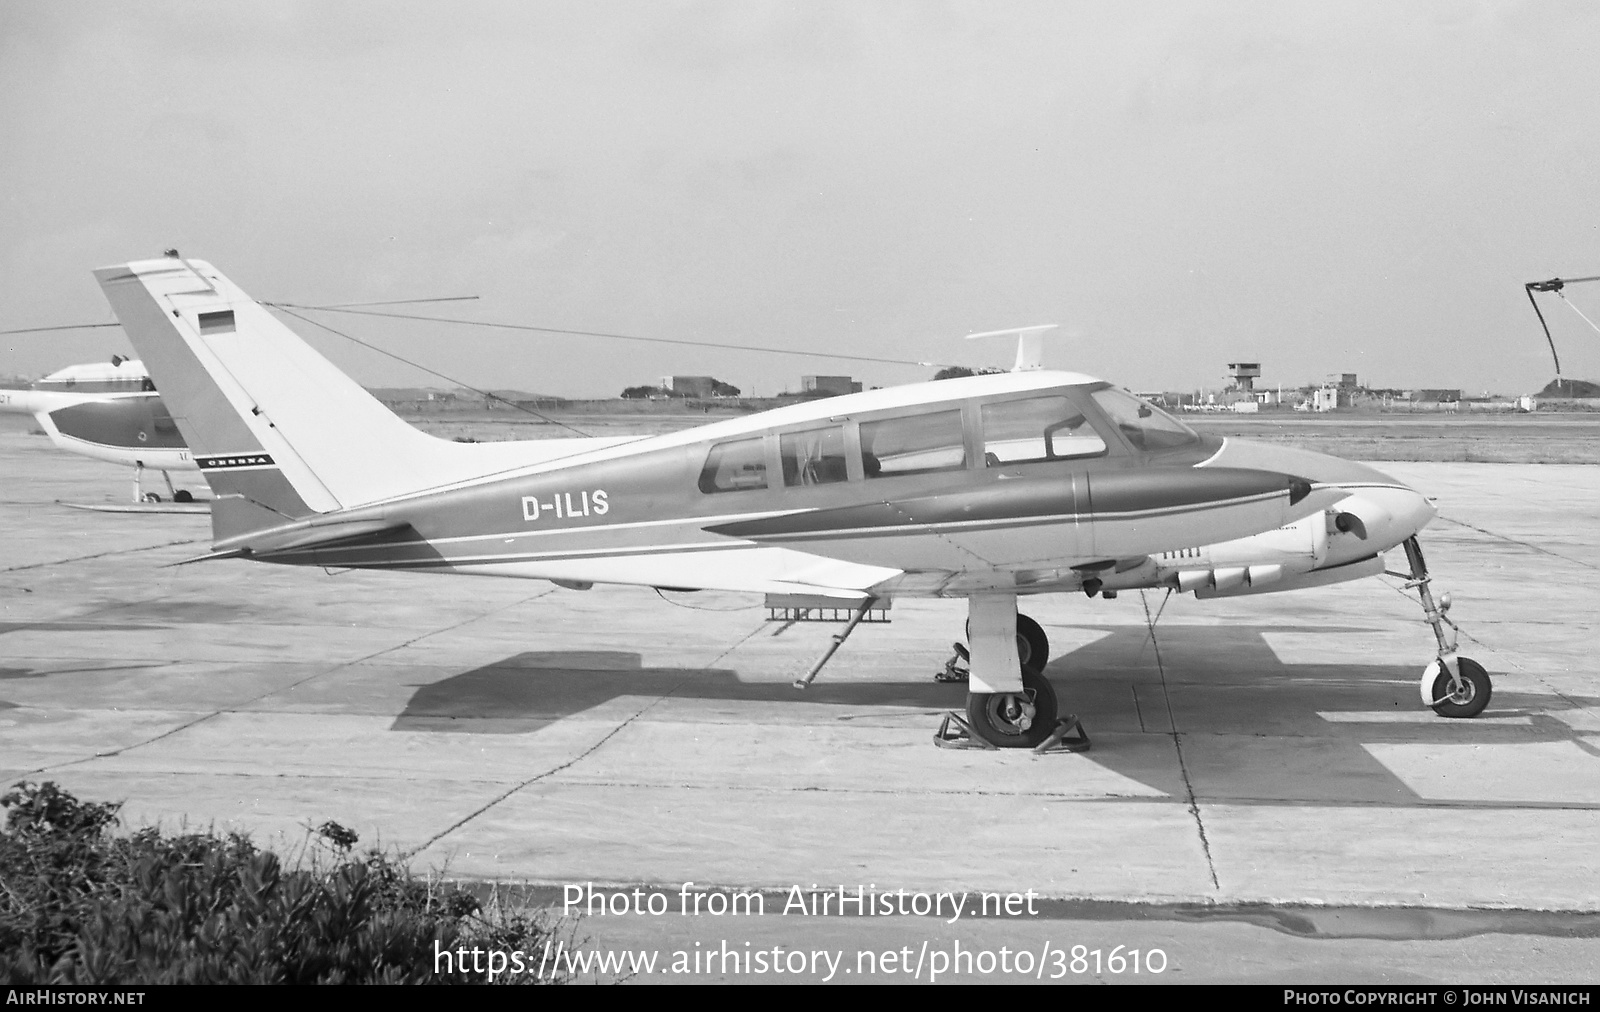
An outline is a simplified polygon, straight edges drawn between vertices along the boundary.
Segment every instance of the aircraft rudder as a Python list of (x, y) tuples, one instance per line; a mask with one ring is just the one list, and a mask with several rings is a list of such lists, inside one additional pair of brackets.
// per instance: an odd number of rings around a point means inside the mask
[(339, 504), (296, 459), (285, 469), (285, 447), (270, 445), (271, 422), (262, 422), (260, 410), (207, 345), (206, 337), (223, 333), (234, 317), (232, 301), (206, 273), (215, 274), (206, 263), (169, 258), (98, 269), (94, 274), (127, 336), (133, 342), (213, 494), (213, 534), (218, 540), (339, 508)]
[[(122, 289), (143, 288), (149, 298), (124, 298), (130, 312), (144, 313), (134, 324), (153, 328), (158, 315), (163, 329), (175, 333), (210, 378), (212, 389), (194, 391), (208, 424), (231, 426), (233, 435), (197, 449), (207, 454), (264, 451), (271, 456), (306, 504), (319, 513), (369, 504), (477, 475), (481, 456), (425, 434), (409, 425), (258, 302), (203, 260), (141, 261), (100, 273), (109, 298)], [(162, 363), (146, 361), (158, 388), (165, 392)], [(234, 418), (220, 421), (226, 409)]]

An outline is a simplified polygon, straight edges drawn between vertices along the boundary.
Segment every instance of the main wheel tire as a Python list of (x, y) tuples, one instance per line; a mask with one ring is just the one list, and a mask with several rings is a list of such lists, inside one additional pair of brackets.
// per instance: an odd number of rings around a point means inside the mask
[(1058, 721), (1058, 704), (1051, 681), (1029, 666), (1022, 670), (1023, 691), (1019, 693), (970, 693), (967, 704), (968, 722), (974, 733), (989, 743), (1000, 748), (1033, 748), (1043, 742), (1055, 728)]
[(173, 494), (173, 501), (177, 503), (189, 503), (193, 501), (193, 495), (188, 489), (180, 489)]
[(1050, 645), (1047, 636), (1037, 622), (1030, 617), (1019, 613), (1017, 619), (1017, 635), (1019, 659), (1024, 669), (1030, 668), (1043, 673), (1049, 659)]
[[(1049, 660), (1050, 646), (1048, 638), (1037, 622), (1030, 617), (1019, 613), (1017, 617), (1017, 646), (1019, 659), (1024, 668), (1031, 667), (1042, 672)], [(970, 641), (970, 620), (966, 626), (967, 635)]]
[(1476, 716), (1484, 710), (1490, 701), (1492, 693), (1492, 684), (1489, 676), (1482, 666), (1469, 658), (1457, 658), (1462, 684), (1461, 691), (1452, 693), (1450, 674), (1435, 662), (1441, 669), (1432, 682), (1431, 699), (1440, 700), (1431, 707), (1439, 715), (1450, 718), (1468, 718)]

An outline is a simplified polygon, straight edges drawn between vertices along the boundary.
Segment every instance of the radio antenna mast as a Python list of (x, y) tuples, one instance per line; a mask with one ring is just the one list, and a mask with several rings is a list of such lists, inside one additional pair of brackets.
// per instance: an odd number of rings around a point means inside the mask
[(1577, 278), (1555, 278), (1545, 281), (1529, 282), (1525, 284), (1525, 290), (1538, 318), (1550, 348), (1555, 366), (1557, 390), (1559, 391), (1563, 382), (1560, 361), (1547, 323), (1534, 296), (1534, 292), (1553, 292), (1560, 298), (1592, 328), (1600, 334), (1600, 328), (1560, 293), (1567, 284), (1585, 282), (1600, 281), (1600, 275)]

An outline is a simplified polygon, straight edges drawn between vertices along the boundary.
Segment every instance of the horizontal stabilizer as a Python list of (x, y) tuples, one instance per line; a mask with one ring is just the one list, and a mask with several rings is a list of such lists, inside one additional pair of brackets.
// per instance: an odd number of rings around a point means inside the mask
[(180, 560), (164, 568), (188, 565), (200, 562), (239, 558), (247, 554), (245, 549), (232, 549), (224, 551), (216, 551)]
[(332, 547), (375, 536), (396, 534), (410, 527), (407, 522), (376, 519), (358, 520), (331, 520), (304, 522), (249, 533), (217, 544), (218, 554), (234, 551), (258, 557), (290, 551)]

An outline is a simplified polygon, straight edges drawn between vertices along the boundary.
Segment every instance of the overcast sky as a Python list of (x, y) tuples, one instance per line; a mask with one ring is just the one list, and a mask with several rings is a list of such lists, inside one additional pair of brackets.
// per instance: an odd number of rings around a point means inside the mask
[[(1230, 360), (1261, 360), (1264, 384), (1299, 385), (1349, 371), (1371, 385), (1534, 391), (1554, 375), (1523, 281), (1600, 273), (1600, 5), (1589, 3), (1010, 3), (772, 2), (104, 3), (0, 1), (0, 329), (111, 318), (89, 269), (176, 248), (213, 263), (255, 297), (316, 303), (476, 293), (483, 301), (428, 310), (536, 325), (967, 364), (1009, 364), (1010, 344), (961, 340), (967, 332), (1060, 322), (1045, 364), (1090, 372), (1142, 391), (1218, 385)], [(851, 374), (877, 385), (923, 380), (932, 370), (327, 316), (326, 322), (470, 383), (570, 395), (609, 395), (668, 373), (712, 374), (758, 394), (796, 387), (801, 373)], [(118, 330), (0, 338), (0, 373), (36, 374), (129, 349)], [(368, 385), (443, 384), (291, 320), (302, 334)], [(1569, 377), (1600, 379), (1600, 337), (1552, 296), (1542, 296)], [(1568, 290), (1575, 304), (1600, 323), (1600, 282)]]

